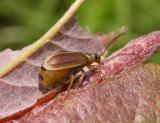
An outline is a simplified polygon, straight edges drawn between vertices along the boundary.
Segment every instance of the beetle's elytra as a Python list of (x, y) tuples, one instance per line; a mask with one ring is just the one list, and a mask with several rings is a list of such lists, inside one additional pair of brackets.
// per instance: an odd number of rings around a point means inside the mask
[(39, 74), (39, 89), (44, 93), (60, 85), (65, 81), (73, 74), (82, 70), (84, 66), (89, 65), (94, 62), (100, 63), (100, 56), (96, 55), (98, 54), (93, 54), (78, 52), (63, 51), (59, 51), (57, 52), (56, 52), (47, 57), (42, 64)]

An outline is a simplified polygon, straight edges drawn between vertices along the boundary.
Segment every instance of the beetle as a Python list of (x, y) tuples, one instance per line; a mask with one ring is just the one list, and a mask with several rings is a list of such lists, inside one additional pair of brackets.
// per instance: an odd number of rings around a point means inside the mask
[(71, 76), (81, 71), (86, 66), (90, 65), (94, 62), (100, 63), (100, 56), (96, 54), (92, 53), (85, 53), (73, 51), (57, 51), (48, 56), (43, 62), (40, 69), (39, 76), (39, 89), (44, 93), (48, 92), (48, 91), (61, 85), (71, 78)]

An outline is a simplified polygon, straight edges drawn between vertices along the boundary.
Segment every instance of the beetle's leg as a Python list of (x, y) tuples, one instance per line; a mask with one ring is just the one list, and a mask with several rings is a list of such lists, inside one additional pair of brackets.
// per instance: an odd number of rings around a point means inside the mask
[(99, 64), (97, 65), (90, 65), (86, 66), (88, 67), (90, 71), (94, 70), (98, 72), (99, 72), (103, 79), (105, 78), (103, 77), (107, 77), (101, 72), (103, 71), (101, 71), (99, 66), (101, 65)]
[(75, 78), (72, 74), (71, 77), (68, 81), (69, 81), (69, 87), (68, 85), (67, 95), (69, 95), (70, 90), (73, 84), (74, 78)]
[(87, 65), (87, 66), (90, 72), (91, 71), (93, 70), (96, 69), (97, 65)]
[(80, 84), (84, 78), (85, 74), (85, 71), (84, 70), (80, 71), (82, 72), (81, 75), (71, 75), (71, 78), (69, 80), (70, 82), (69, 83), (67, 95), (69, 95), (70, 90), (72, 87), (74, 80), (75, 79), (78, 77), (79, 77), (79, 79), (76, 85), (78, 88)]
[(85, 76), (85, 71), (83, 70), (82, 69), (81, 74), (76, 85), (76, 88), (80, 87), (81, 83), (83, 80)]
[(89, 71), (90, 71), (94, 70), (100, 72), (103, 76), (103, 74), (99, 67), (98, 66), (100, 65), (87, 65), (88, 69), (89, 67)]
[(85, 76), (85, 71), (82, 70), (82, 74), (79, 79), (78, 83), (81, 83)]

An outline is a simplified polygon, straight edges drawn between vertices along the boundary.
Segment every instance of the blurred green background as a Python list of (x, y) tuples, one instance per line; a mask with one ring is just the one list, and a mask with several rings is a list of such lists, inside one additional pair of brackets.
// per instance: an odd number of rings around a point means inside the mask
[[(107, 0), (87, 0), (80, 9), (77, 15), (78, 20), (80, 24), (89, 30), (94, 33), (99, 32), (103, 32), (107, 33), (118, 29), (122, 26), (129, 26), (129, 33), (121, 38), (117, 44), (110, 50), (110, 53), (120, 48), (125, 45), (128, 41), (141, 35), (147, 33), (157, 30), (159, 30), (160, 26), (160, 14), (159, 16), (160, 8), (160, 0), (111, 0), (113, 1)], [(0, 50), (7, 48), (18, 49), (23, 47), (37, 40), (62, 16), (65, 11), (74, 0), (1, 0), (0, 7)], [(160, 63), (160, 54), (156, 54), (153, 58), (149, 60), (149, 62)]]

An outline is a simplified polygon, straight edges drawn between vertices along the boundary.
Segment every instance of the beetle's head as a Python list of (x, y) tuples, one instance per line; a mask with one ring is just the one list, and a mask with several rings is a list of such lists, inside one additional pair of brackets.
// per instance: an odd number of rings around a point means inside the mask
[(94, 54), (95, 58), (95, 62), (100, 63), (100, 55), (96, 54)]

